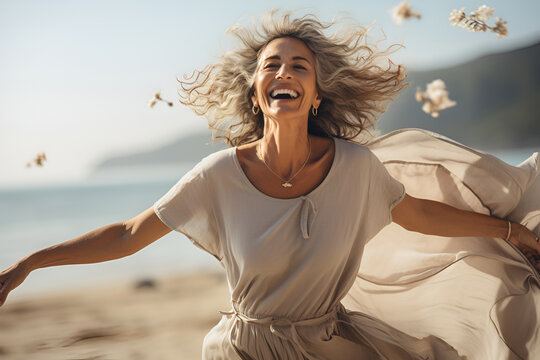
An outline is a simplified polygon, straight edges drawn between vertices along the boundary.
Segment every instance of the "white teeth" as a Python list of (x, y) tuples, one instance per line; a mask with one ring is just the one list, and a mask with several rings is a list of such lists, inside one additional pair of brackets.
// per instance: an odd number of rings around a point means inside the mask
[(295, 91), (291, 89), (276, 89), (271, 92), (271, 96), (274, 97), (281, 94), (289, 94), (292, 98), (296, 98), (298, 97), (298, 93)]

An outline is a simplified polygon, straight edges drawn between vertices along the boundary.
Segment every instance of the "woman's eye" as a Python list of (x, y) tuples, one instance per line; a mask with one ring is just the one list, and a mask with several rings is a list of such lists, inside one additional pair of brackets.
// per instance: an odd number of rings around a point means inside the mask
[[(280, 67), (281, 65), (273, 63), (268, 64), (264, 65), (264, 69), (275, 69)], [(302, 70), (306, 70), (306, 67), (302, 65), (294, 65), (293, 68)]]

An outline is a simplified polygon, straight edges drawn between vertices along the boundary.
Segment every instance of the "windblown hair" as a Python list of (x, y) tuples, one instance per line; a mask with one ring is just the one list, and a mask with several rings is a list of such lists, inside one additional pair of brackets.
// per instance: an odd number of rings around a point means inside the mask
[[(378, 52), (376, 45), (367, 45), (367, 29), (356, 24), (341, 24), (337, 21), (322, 23), (313, 14), (293, 19), (290, 12), (278, 16), (276, 10), (263, 15), (258, 24), (254, 22), (252, 28), (236, 25), (227, 30), (241, 41), (243, 46), (237, 50), (224, 53), (218, 63), (206, 67), (201, 71), (195, 71), (180, 82), (180, 102), (191, 107), (194, 112), (207, 118), (214, 137), (223, 140), (232, 147), (255, 141), (263, 136), (264, 118), (262, 112), (253, 115), (251, 98), (254, 90), (254, 79), (258, 66), (258, 58), (269, 42), (277, 38), (290, 37), (303, 41), (313, 54), (315, 62), (316, 84), (322, 99), (316, 118), (310, 112), (308, 122), (308, 133), (320, 136), (357, 140), (367, 131), (373, 129), (378, 118), (386, 110), (388, 101), (405, 86), (406, 73), (403, 66), (394, 64), (388, 57), (395, 45)], [(344, 25), (328, 37), (325, 32), (337, 25)], [(381, 60), (386, 66), (380, 64)]]

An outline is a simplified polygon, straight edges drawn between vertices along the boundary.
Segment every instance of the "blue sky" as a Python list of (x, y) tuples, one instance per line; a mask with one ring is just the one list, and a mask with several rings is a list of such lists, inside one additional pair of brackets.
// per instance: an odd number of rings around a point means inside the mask
[[(300, 0), (263, 2), (243, 1), (75, 1), (0, 1), (0, 188), (12, 185), (59, 183), (82, 179), (94, 165), (107, 156), (153, 148), (177, 137), (206, 127), (206, 122), (182, 106), (148, 108), (147, 103), (155, 91), (161, 90), (164, 98), (176, 100), (176, 77), (215, 61), (220, 53), (234, 45), (230, 36), (225, 35), (226, 29), (236, 23), (248, 24), (251, 18), (273, 8), (311, 12), (326, 20), (346, 13), (365, 26), (375, 21), (372, 36), (380, 38), (383, 30), (387, 37), (386, 44), (403, 42), (406, 48), (399, 51), (392, 59), (414, 69), (437, 68), (459, 63), (483, 54), (515, 48), (540, 40), (540, 24), (537, 20), (540, 7), (539, 1), (491, 1), (487, 3), (472, 1), (410, 1), (415, 11), (423, 15), (421, 20), (412, 19), (399, 27), (392, 23), (389, 9), (400, 1), (306, 1)], [(508, 21), (509, 37), (500, 40), (492, 33), (473, 33), (449, 25), (448, 16), (451, 10), (466, 7), (468, 12), (483, 4), (495, 8), (495, 17), (499, 16)], [(27, 169), (23, 166), (41, 151), (46, 152), (49, 160), (44, 168)]]

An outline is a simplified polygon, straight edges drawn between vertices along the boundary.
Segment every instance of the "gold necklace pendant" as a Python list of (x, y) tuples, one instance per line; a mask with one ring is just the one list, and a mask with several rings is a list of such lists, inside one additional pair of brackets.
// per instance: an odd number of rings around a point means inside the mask
[(308, 135), (308, 148), (309, 148), (307, 157), (302, 166), (288, 179), (284, 179), (271, 168), (266, 162), (263, 155), (262, 156), (261, 146), (261, 142), (258, 143), (257, 148), (257, 152), (259, 153), (264, 164), (267, 168), (271, 172), (279, 178), (279, 179), (284, 182), (280, 185), (285, 188), (290, 188), (294, 186), (290, 182), (306, 165), (310, 157), (311, 153), (311, 140)]

